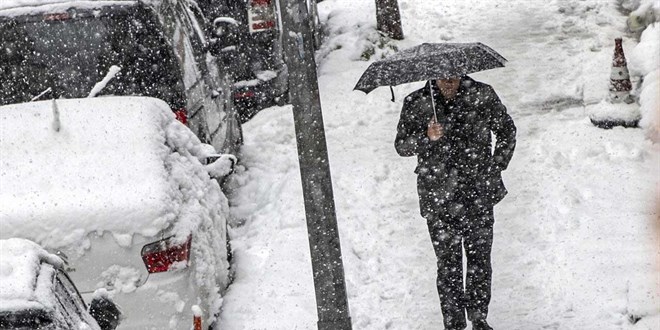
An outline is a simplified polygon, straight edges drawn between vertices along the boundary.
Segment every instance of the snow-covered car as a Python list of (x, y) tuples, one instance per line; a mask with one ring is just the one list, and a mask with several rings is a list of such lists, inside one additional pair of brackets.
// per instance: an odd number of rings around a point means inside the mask
[[(217, 179), (229, 173), (234, 160), (232, 156), (218, 155), (213, 147), (202, 143), (191, 130), (178, 121), (164, 101), (149, 97), (110, 96), (99, 98), (48, 100), (0, 106), (0, 234), (0, 238), (20, 237), (32, 240), (50, 251), (60, 251), (68, 257), (67, 271), (87, 302), (98, 288), (107, 290), (126, 315), (119, 329), (188, 329), (192, 323), (192, 307), (198, 305), (204, 313), (203, 322), (209, 326), (214, 320), (229, 280), (227, 237), (228, 202)], [(204, 166), (209, 157), (217, 160)]]
[(65, 262), (59, 257), (46, 251), (39, 245), (29, 240), (17, 238), (0, 240), (0, 329), (36, 329), (51, 330), (68, 329), (111, 330), (116, 328), (120, 321), (121, 312), (102, 290), (97, 292), (88, 309), (74, 284), (69, 277), (64, 269)]
[[(164, 100), (178, 116), (203, 142), (211, 144), (222, 152), (236, 154), (242, 142), (242, 133), (238, 116), (232, 105), (231, 92), (231, 75), (227, 69), (218, 67), (218, 63), (210, 53), (209, 43), (202, 27), (209, 24), (193, 0), (115, 1), (24, 0), (20, 1), (0, 1), (0, 105), (27, 102), (33, 99), (68, 98), (88, 97), (93, 89), (95, 95), (135, 95), (155, 97)], [(95, 84), (104, 80), (103, 88), (95, 89)]]

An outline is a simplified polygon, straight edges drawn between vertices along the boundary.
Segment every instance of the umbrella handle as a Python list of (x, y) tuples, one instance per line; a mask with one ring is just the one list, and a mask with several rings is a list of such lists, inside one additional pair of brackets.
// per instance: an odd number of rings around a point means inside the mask
[(433, 112), (434, 118), (434, 122), (436, 123), (438, 122), (437, 118), (437, 114), (435, 105), (433, 92), (432, 85), (432, 80), (429, 80), (429, 86), (430, 96)]

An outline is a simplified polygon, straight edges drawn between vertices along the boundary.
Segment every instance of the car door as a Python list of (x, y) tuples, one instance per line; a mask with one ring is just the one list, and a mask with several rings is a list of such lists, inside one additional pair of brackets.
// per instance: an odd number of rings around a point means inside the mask
[(235, 153), (242, 142), (242, 133), (238, 119), (233, 108), (231, 90), (232, 79), (230, 74), (218, 67), (217, 59), (208, 52), (208, 43), (205, 30), (210, 26), (201, 12), (200, 8), (192, 3), (188, 3), (184, 6), (185, 16), (188, 20), (191, 38), (190, 42), (201, 70), (203, 78), (211, 92), (211, 97), (207, 99), (207, 105), (203, 112), (209, 129), (211, 144), (219, 151), (230, 153)]
[(207, 104), (207, 98), (211, 93), (203, 79), (203, 72), (196, 57), (191, 40), (191, 33), (190, 24), (186, 17), (180, 15), (180, 2), (174, 3), (164, 3), (159, 13), (164, 27), (166, 36), (170, 43), (176, 57), (182, 77), (186, 98), (186, 107), (188, 118), (188, 127), (199, 137), (202, 142), (209, 143), (210, 139), (209, 129), (202, 113)]

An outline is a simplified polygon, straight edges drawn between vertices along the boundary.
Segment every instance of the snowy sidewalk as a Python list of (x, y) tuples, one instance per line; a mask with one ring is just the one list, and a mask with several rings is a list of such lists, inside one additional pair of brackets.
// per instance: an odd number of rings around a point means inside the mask
[[(658, 147), (643, 139), (643, 131), (634, 129), (601, 130), (591, 126), (582, 106), (598, 102), (606, 96), (614, 36), (621, 36), (625, 20), (611, 2), (593, 0), (469, 1), (400, 0), (406, 39), (398, 44), (402, 49), (422, 42), (483, 41), (510, 59), (506, 68), (472, 75), (495, 87), (519, 128), (517, 150), (504, 178), (510, 193), (496, 208), (495, 240), (493, 250), (494, 284), (489, 320), (497, 330), (556, 329), (660, 329), (660, 309), (658, 265), (658, 228), (652, 227), (659, 166)], [(392, 147), (402, 98), (422, 83), (396, 87), (397, 103), (392, 103), (386, 87), (367, 95), (350, 90), (369, 63), (358, 59), (379, 39), (374, 34), (375, 17), (373, 1), (326, 0), (318, 5), (331, 35), (319, 53), (319, 79), (352, 319), (355, 329), (441, 329), (442, 321), (435, 284), (435, 261), (424, 218), (419, 217), (413, 158), (400, 158)], [(219, 329), (315, 329), (317, 320), (291, 107), (265, 109), (245, 126), (244, 161), (248, 169), (236, 176), (233, 214), (241, 222), (232, 233), (237, 268), (236, 279), (225, 298)], [(376, 56), (389, 51), (375, 48)]]

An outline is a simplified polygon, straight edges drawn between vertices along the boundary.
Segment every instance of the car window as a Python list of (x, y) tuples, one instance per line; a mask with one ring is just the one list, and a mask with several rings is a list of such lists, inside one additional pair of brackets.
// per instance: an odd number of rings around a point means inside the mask
[(0, 23), (0, 43), (4, 51), (0, 52), (0, 105), (30, 101), (35, 96), (49, 88), (53, 90), (51, 97), (72, 98), (86, 97), (97, 82), (103, 79), (113, 64), (123, 68), (99, 95), (141, 95), (157, 97), (166, 101), (174, 108), (183, 106), (185, 101), (176, 60), (163, 37), (157, 20), (144, 9), (131, 14), (81, 17), (58, 20), (35, 19)]
[(203, 45), (207, 45), (207, 37), (206, 32), (209, 27), (206, 25), (208, 24), (205, 18), (201, 13), (199, 7), (193, 3), (188, 4), (188, 13), (192, 23), (194, 32), (197, 37)]
[(0, 329), (40, 329), (38, 330), (47, 329), (55, 329), (53, 321), (53, 315), (41, 309), (29, 309), (25, 310), (6, 312), (0, 312)]
[(193, 88), (201, 75), (198, 63), (186, 32), (181, 23), (177, 23), (177, 25), (174, 36), (174, 40), (176, 47), (179, 60), (183, 74), (183, 79), (186, 90)]

